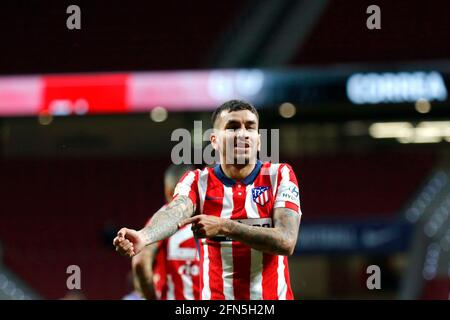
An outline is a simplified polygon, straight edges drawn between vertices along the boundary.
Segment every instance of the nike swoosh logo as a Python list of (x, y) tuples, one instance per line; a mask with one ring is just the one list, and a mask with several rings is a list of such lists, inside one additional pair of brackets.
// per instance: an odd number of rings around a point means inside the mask
[(205, 196), (205, 199), (208, 200), (221, 200), (224, 198), (222, 197), (215, 197)]

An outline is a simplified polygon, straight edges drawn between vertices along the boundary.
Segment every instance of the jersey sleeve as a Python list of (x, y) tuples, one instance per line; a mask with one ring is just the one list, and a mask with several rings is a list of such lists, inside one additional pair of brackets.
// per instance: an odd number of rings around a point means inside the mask
[(281, 164), (279, 168), (278, 175), (278, 185), (275, 199), (274, 208), (288, 208), (293, 210), (301, 214), (300, 205), (300, 197), (298, 184), (296, 176), (291, 167), (287, 164)]
[(197, 204), (199, 199), (198, 192), (198, 184), (199, 170), (195, 170), (193, 171), (189, 171), (184, 174), (177, 184), (175, 188), (173, 198), (175, 198), (180, 195), (189, 197), (194, 205), (194, 211), (196, 207), (197, 209)]

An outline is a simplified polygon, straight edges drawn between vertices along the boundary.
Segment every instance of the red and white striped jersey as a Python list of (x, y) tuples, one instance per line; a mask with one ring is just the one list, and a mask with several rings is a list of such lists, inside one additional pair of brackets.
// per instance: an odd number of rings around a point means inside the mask
[(153, 265), (153, 278), (156, 296), (158, 300), (200, 300), (200, 292), (199, 288), (200, 284), (200, 274), (199, 257), (196, 243), (191, 228), (191, 224), (181, 228), (175, 234), (168, 238), (159, 242)]
[[(263, 227), (273, 227), (272, 221), (274, 208), (287, 207), (301, 214), (299, 191), (296, 177), (290, 166), (286, 164), (263, 163), (259, 160), (251, 174), (241, 181), (236, 181), (225, 176), (220, 166), (187, 172), (180, 180), (176, 187), (174, 196), (181, 195), (189, 196), (196, 208), (197, 213), (217, 216), (222, 218), (236, 220), (243, 223)], [(211, 239), (201, 239), (199, 244), (200, 250), (200, 281), (201, 299), (206, 300), (222, 299), (251, 300), (267, 299), (276, 300), (293, 299), (289, 274), (287, 257), (263, 253), (237, 241), (233, 241), (224, 237), (218, 237)]]

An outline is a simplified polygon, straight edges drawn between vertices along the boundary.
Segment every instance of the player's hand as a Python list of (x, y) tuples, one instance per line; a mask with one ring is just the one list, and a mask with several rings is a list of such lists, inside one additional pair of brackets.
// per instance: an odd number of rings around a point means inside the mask
[(144, 248), (145, 244), (138, 231), (131, 229), (123, 228), (118, 231), (117, 235), (114, 239), (113, 244), (118, 252), (123, 255), (125, 255), (129, 257), (133, 257), (137, 254)]
[(224, 221), (225, 220), (215, 216), (205, 215), (197, 215), (193, 217), (187, 219), (183, 221), (180, 225), (180, 227), (192, 223), (192, 230), (196, 238), (209, 238), (214, 237), (221, 234)]

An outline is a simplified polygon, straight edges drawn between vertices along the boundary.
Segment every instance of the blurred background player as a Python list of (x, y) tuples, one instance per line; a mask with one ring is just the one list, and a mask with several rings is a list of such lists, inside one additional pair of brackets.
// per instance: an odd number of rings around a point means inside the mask
[[(141, 293), (146, 299), (171, 300), (199, 300), (199, 264), (197, 248), (193, 233), (189, 225), (182, 227), (181, 229), (172, 236), (162, 241), (147, 246), (140, 254), (133, 257), (132, 262), (132, 267), (134, 280), (135, 290)], [(166, 171), (164, 177), (164, 191), (166, 200), (168, 204), (173, 198), (174, 191), (177, 183), (186, 172), (196, 169), (190, 165), (171, 165)], [(146, 225), (147, 226), (151, 224), (151, 218)]]
[(133, 270), (131, 270), (127, 275), (126, 280), (126, 284), (128, 293), (120, 299), (125, 300), (144, 300), (143, 294), (141, 292), (139, 284), (137, 283), (137, 279), (133, 274)]

